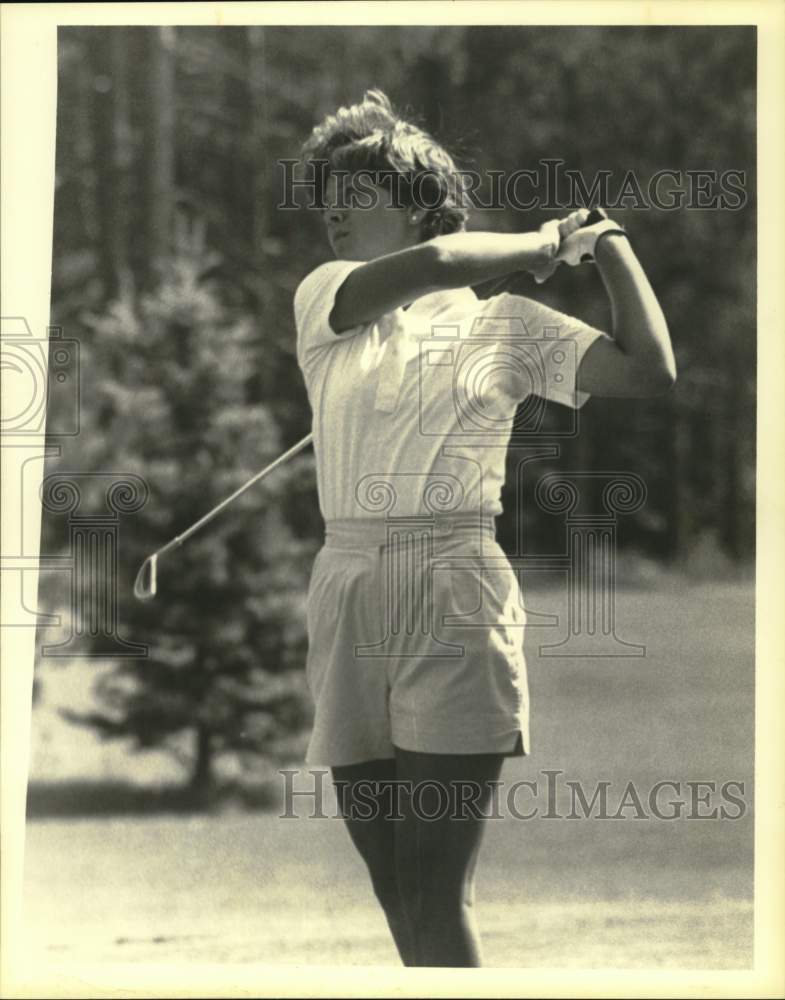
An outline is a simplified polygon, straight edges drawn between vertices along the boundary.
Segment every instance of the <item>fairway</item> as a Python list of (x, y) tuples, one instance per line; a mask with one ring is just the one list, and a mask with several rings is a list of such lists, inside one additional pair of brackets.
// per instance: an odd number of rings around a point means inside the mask
[[(268, 816), (183, 820), (41, 823), (31, 829), (30, 864), (37, 868), (30, 917), (35, 938), (44, 939), (49, 959), (85, 962), (227, 962), (399, 964), (383, 920), (339, 821), (280, 821)], [(717, 892), (720, 872), (692, 871), (682, 863), (657, 873), (643, 844), (639, 855), (614, 864), (615, 849), (592, 852), (606, 855), (592, 864), (585, 850), (572, 859), (542, 843), (538, 858), (530, 843), (516, 843), (521, 834), (510, 821), (491, 847), (490, 840), (480, 875), (478, 908), (487, 965), (532, 967), (739, 968), (751, 963), (752, 902)], [(661, 881), (664, 893), (641, 895), (641, 874), (647, 874), (649, 889)]]
[[(745, 968), (752, 960), (753, 589), (747, 584), (690, 586), (673, 578), (655, 589), (629, 589), (617, 595), (618, 636), (647, 646), (645, 658), (572, 660), (538, 657), (538, 644), (559, 640), (559, 628), (530, 628), (527, 641), (533, 709), (533, 756), (506, 763), (502, 795), (519, 779), (538, 782), (539, 796), (515, 800), (520, 811), (540, 805), (535, 818), (489, 821), (478, 881), (478, 909), (488, 966), (619, 968)], [(339, 819), (308, 819), (309, 799), (296, 806), (301, 818), (284, 820), (273, 813), (198, 816), (35, 821), (28, 825), (26, 883), (28, 924), (33, 942), (56, 961), (398, 964), (384, 921)], [(648, 814), (647, 795), (656, 782), (668, 780), (680, 786), (659, 797), (663, 806), (677, 797), (685, 803), (681, 818), (668, 820), (626, 809), (619, 818), (568, 818), (567, 780), (580, 782), (589, 794), (599, 781), (608, 781), (609, 813), (615, 813), (625, 787), (633, 781)], [(744, 783), (740, 818), (697, 818), (721, 803), (718, 793), (694, 809), (688, 782)], [(528, 609), (562, 614), (563, 591), (526, 586)], [(546, 819), (546, 770), (561, 771), (555, 818)], [(333, 816), (328, 785), (324, 813)], [(296, 787), (306, 788), (309, 775), (301, 774)]]

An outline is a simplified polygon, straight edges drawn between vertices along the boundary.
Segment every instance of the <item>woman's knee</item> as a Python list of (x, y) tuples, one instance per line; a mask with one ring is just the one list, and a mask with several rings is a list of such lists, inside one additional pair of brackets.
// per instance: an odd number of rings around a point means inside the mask
[(400, 891), (396, 880), (389, 877), (388, 873), (376, 874), (369, 869), (372, 887), (377, 900), (385, 911), (389, 914), (397, 914), (403, 911), (403, 906)]
[(385, 910), (389, 912), (400, 908), (398, 883), (395, 859), (394, 842), (390, 832), (378, 824), (364, 824), (354, 821), (348, 825), (351, 838), (366, 866), (374, 894)]
[(398, 891), (402, 909), (413, 924), (418, 927), (426, 928), (440, 921), (451, 920), (473, 906), (474, 896), (473, 877), (469, 871), (451, 872), (440, 871), (437, 865), (429, 870), (421, 870), (417, 872), (399, 872), (397, 882)]

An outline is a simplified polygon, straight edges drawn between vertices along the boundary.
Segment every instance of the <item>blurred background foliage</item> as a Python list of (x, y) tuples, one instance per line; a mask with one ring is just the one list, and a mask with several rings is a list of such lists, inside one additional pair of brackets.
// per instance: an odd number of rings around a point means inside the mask
[[(287, 753), (308, 719), (302, 674), (305, 651), (304, 599), (310, 565), (322, 535), (311, 454), (300, 455), (161, 566), (161, 594), (152, 606), (132, 600), (129, 585), (142, 558), (183, 529), (310, 429), (311, 414), (295, 355), (292, 295), (302, 276), (330, 256), (316, 212), (279, 210), (284, 193), (281, 159), (293, 159), (316, 120), (376, 85), (438, 136), (466, 168), (511, 172), (552, 156), (590, 179), (600, 170), (612, 171), (612, 193), (632, 170), (643, 187), (658, 170), (705, 170), (746, 172), (746, 202), (741, 210), (622, 208), (613, 214), (626, 225), (670, 322), (680, 380), (670, 395), (652, 400), (591, 400), (581, 412), (580, 434), (537, 469), (623, 469), (643, 476), (649, 490), (645, 508), (623, 520), (619, 544), (654, 559), (685, 566), (708, 549), (718, 564), (735, 565), (754, 558), (755, 412), (755, 41), (753, 28), (258, 27), (60, 28), (52, 306), (52, 322), (81, 343), (81, 428), (48, 471), (134, 471), (150, 484), (150, 501), (122, 528), (119, 581), (121, 634), (150, 645), (150, 658), (125, 661), (102, 680), (95, 709), (71, 717), (141, 748), (191, 741), (184, 760), (194, 790), (210, 788), (216, 760), (225, 755), (249, 763)], [(523, 275), (513, 288), (603, 327), (610, 321), (605, 296), (593, 268), (564, 269), (543, 289)], [(536, 508), (530, 486), (518, 496), (506, 489), (499, 541), (511, 546), (519, 517), (532, 553), (562, 550), (563, 524)], [(476, 210), (472, 228), (526, 231), (561, 211)], [(62, 552), (68, 535), (62, 518), (46, 515), (41, 552)], [(64, 607), (68, 598), (55, 579), (44, 579), (43, 606)], [(53, 396), (48, 429), (56, 434), (60, 416)], [(557, 428), (564, 415), (554, 406), (545, 426)]]

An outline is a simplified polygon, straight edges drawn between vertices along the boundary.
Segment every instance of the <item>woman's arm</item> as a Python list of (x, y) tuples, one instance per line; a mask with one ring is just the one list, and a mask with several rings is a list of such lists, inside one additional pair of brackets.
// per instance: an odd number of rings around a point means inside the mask
[(329, 324), (336, 333), (373, 321), (389, 311), (436, 291), (467, 286), (523, 269), (536, 274), (547, 272), (561, 241), (557, 224), (547, 224), (540, 231), (522, 234), (479, 232), (462, 232), (439, 236), (418, 245), (370, 261), (351, 272), (337, 293)]
[(627, 239), (623, 236), (610, 235), (597, 243), (595, 259), (611, 302), (613, 339), (601, 338), (589, 347), (581, 362), (577, 375), (577, 389), (600, 396), (644, 397), (661, 394), (672, 386), (676, 378), (676, 365), (666, 320), (652, 288)]

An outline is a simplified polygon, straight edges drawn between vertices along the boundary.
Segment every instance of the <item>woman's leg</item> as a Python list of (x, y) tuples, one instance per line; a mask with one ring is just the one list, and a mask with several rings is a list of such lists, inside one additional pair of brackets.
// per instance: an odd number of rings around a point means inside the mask
[(503, 754), (454, 755), (430, 754), (396, 749), (397, 779), (412, 789), (413, 794), (401, 796), (404, 820), (395, 826), (396, 861), (401, 899), (415, 939), (414, 965), (423, 966), (450, 966), (471, 967), (481, 965), (480, 943), (474, 912), (474, 873), (485, 821), (504, 759)]
[[(401, 959), (405, 965), (415, 964), (411, 932), (403, 911), (397, 880), (395, 854), (396, 827), (402, 823), (391, 819), (389, 810), (391, 790), (384, 791), (384, 784), (396, 778), (396, 761), (391, 759), (369, 761), (353, 765), (332, 767), (339, 808), (344, 819), (351, 839), (368, 867), (373, 889), (384, 911)], [(378, 801), (378, 808), (368, 805), (372, 797)], [(372, 794), (378, 789), (380, 796)]]

